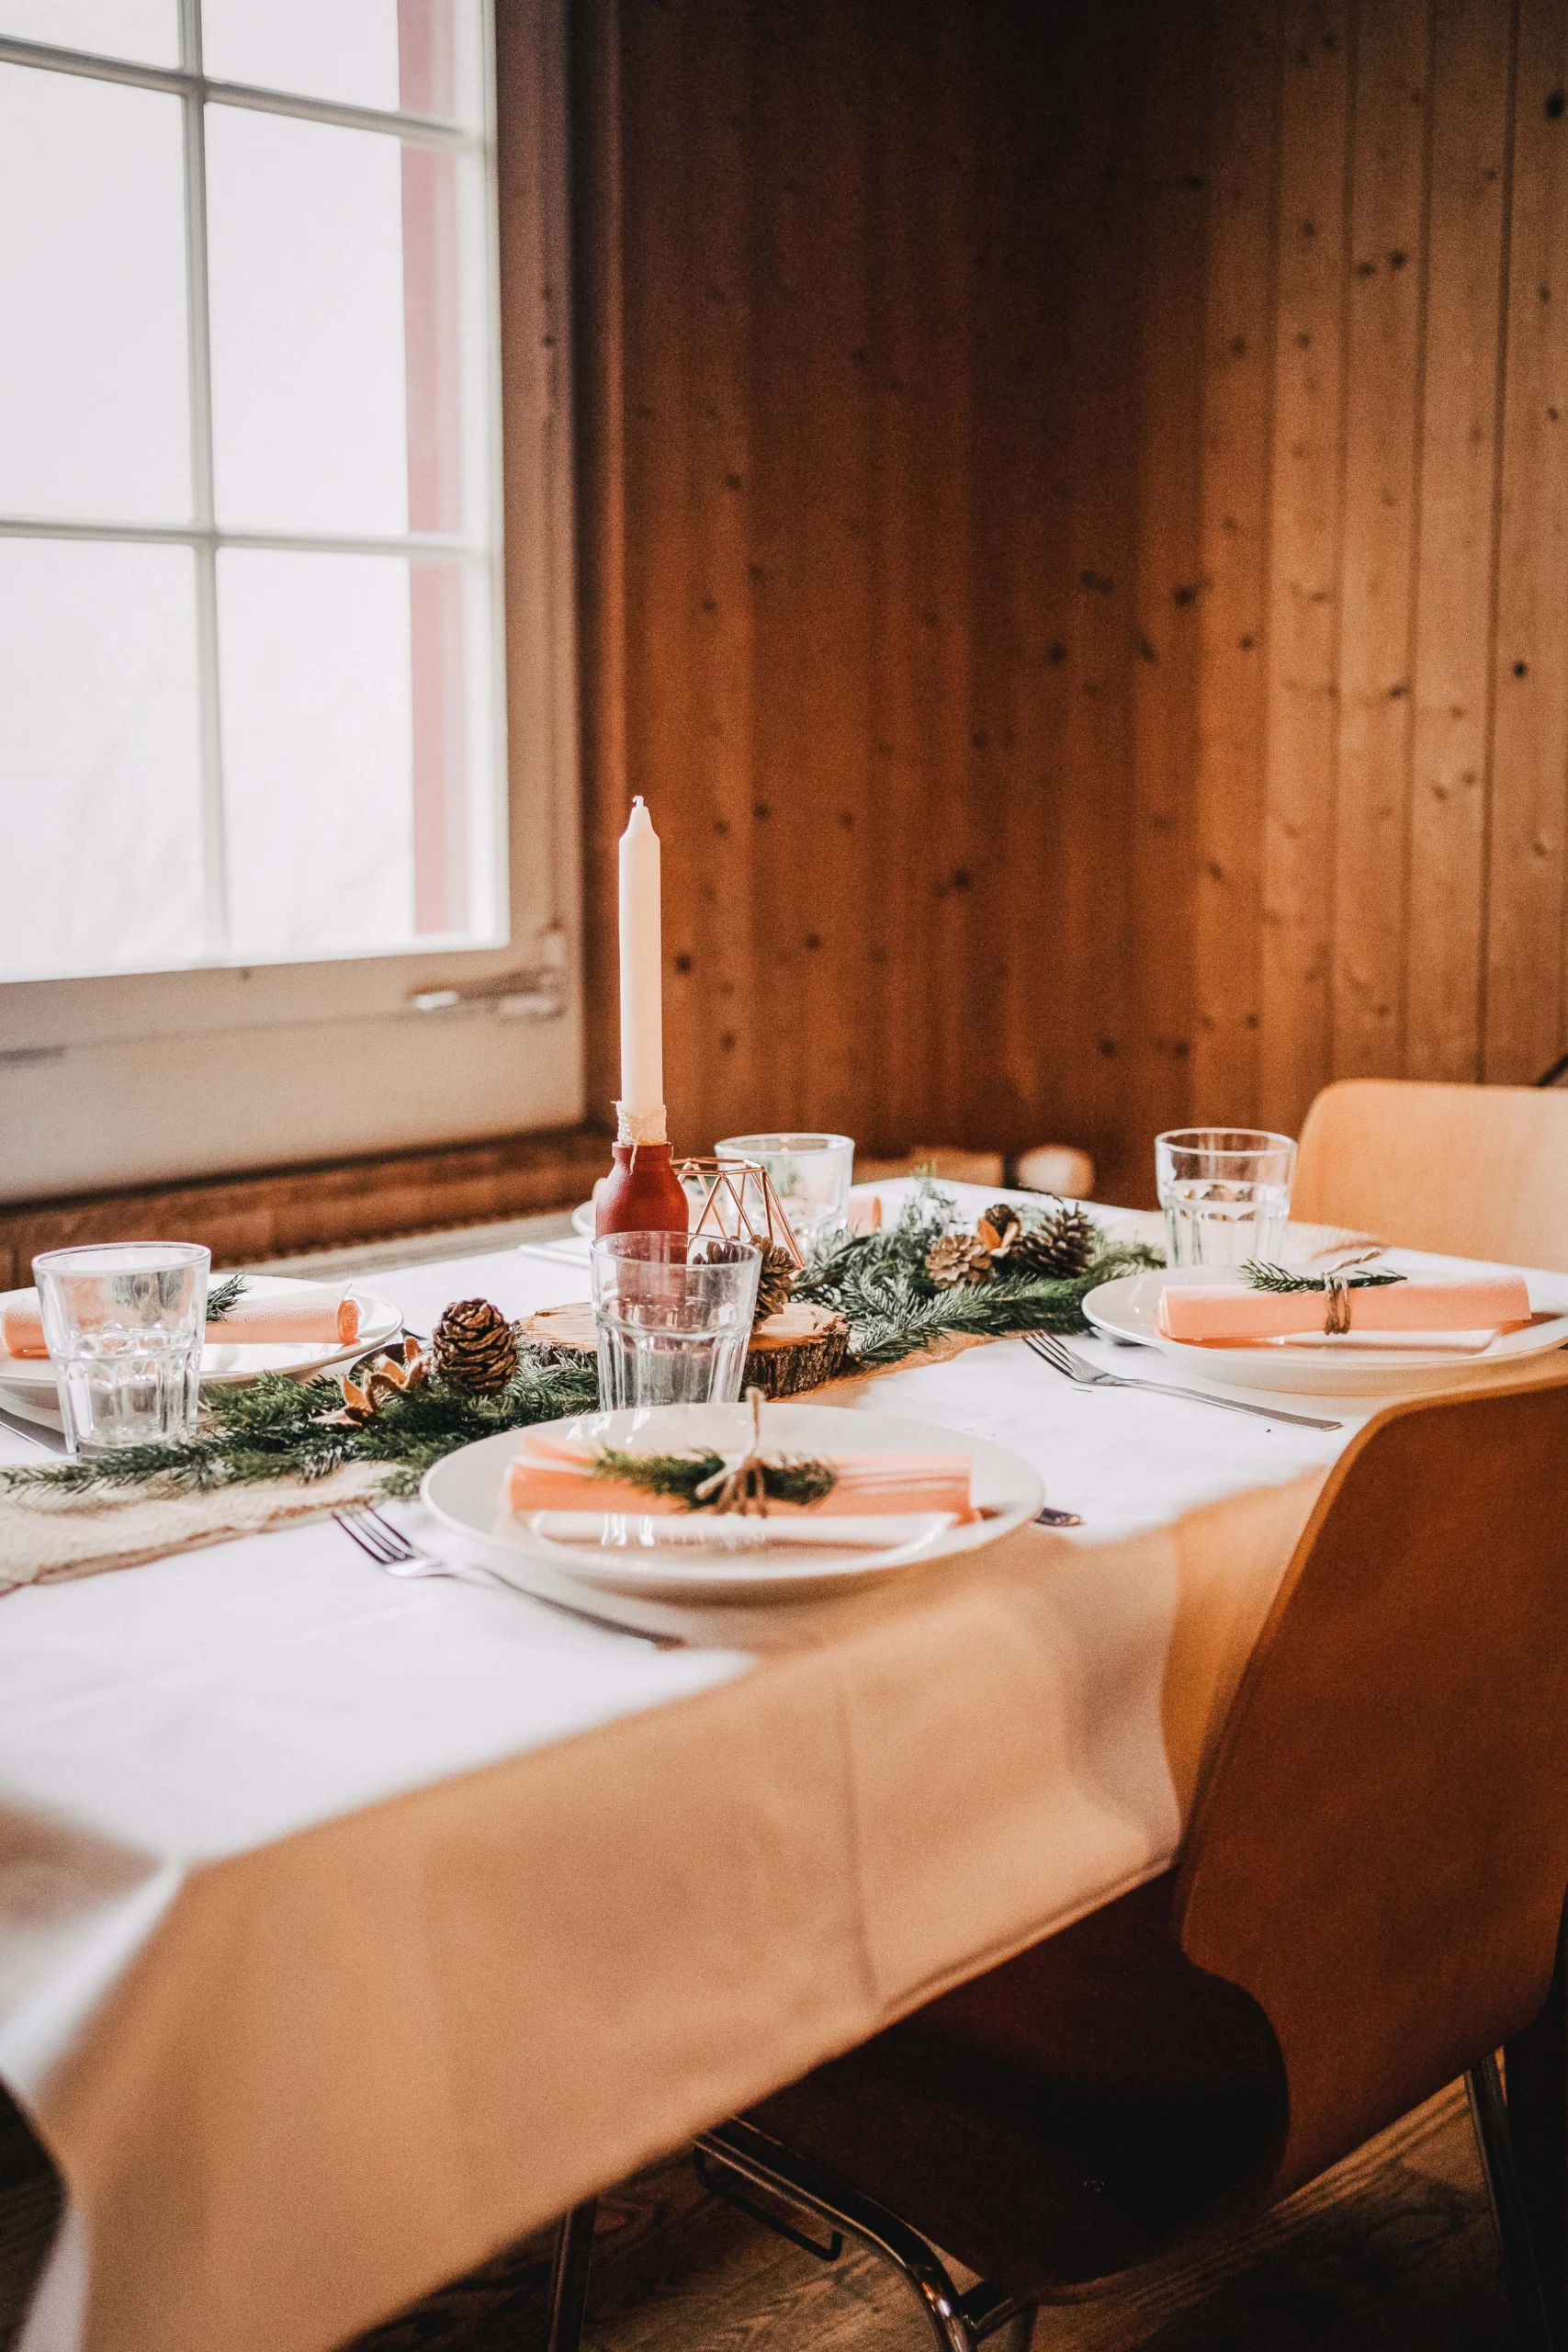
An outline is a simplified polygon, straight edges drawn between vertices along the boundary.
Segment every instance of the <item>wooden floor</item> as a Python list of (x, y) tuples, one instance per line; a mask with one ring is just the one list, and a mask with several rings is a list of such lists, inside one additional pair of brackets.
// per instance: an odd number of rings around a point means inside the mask
[[(1145, 2273), (1119, 2292), (1041, 2315), (1035, 2352), (1503, 2352), (1511, 2339), (1500, 2271), (1462, 2096), (1457, 2085), (1323, 2180), (1257, 2223), (1212, 2241), (1201, 2256)], [(926, 2352), (931, 2341), (903, 2285), (867, 2257), (850, 2257), (829, 2271), (701, 2190), (684, 2155), (654, 2165), (603, 2199), (586, 2352)], [(541, 2352), (549, 2242), (541, 2235), (344, 2348), (344, 2352)], [(0, 2189), (0, 2347), (7, 2346), (55, 2210), (46, 2181), (37, 2175)]]
[[(1263, 2221), (1211, 2243), (1202, 2256), (1141, 2274), (1135, 2287), (1041, 2315), (1035, 2352), (1109, 2352), (1126, 2346), (1158, 2352), (1501, 2352), (1511, 2339), (1500, 2271), (1462, 2095), (1458, 2086)], [(684, 2157), (656, 2165), (603, 2201), (586, 2352), (925, 2352), (931, 2340), (901, 2283), (868, 2258), (847, 2258), (830, 2271), (701, 2191)], [(543, 2344), (548, 2243), (541, 2238), (360, 2340), (351, 2352), (532, 2352)]]

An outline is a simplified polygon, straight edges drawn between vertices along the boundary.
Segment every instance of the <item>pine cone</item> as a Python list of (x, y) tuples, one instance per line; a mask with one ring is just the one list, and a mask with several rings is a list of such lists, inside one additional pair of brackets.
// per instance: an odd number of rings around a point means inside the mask
[(516, 1336), (505, 1317), (490, 1302), (476, 1298), (453, 1303), (445, 1310), (436, 1326), (433, 1342), (435, 1370), (453, 1387), (476, 1395), (492, 1395), (504, 1387), (517, 1367), (518, 1356)]
[(986, 1280), (991, 1272), (991, 1252), (976, 1234), (962, 1233), (947, 1235), (934, 1244), (925, 1259), (925, 1272), (936, 1287), (944, 1289)]
[(1017, 1209), (1009, 1203), (997, 1203), (987, 1209), (978, 1222), (977, 1237), (995, 1261), (1008, 1257), (1021, 1234), (1021, 1222)]
[(1075, 1204), (1064, 1204), (1057, 1207), (1040, 1227), (1021, 1234), (1013, 1245), (1009, 1261), (1009, 1270), (1043, 1279), (1069, 1280), (1084, 1272), (1098, 1247), (1099, 1232), (1093, 1221)]
[(763, 1250), (754, 1321), (761, 1322), (780, 1312), (787, 1304), (794, 1291), (796, 1271), (794, 1258), (789, 1251), (780, 1247), (771, 1246)]

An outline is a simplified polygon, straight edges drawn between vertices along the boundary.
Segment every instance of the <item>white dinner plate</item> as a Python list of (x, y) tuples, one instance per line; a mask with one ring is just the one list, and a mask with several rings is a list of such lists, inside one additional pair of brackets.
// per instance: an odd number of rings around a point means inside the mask
[[(303, 1378), (351, 1362), (390, 1340), (402, 1328), (400, 1312), (389, 1302), (351, 1284), (347, 1288), (360, 1307), (360, 1330), (353, 1344), (313, 1342), (243, 1344), (210, 1342), (203, 1348), (201, 1380), (221, 1385), (243, 1385), (265, 1372), (285, 1372)], [(47, 1359), (13, 1357), (0, 1345), (0, 1403), (10, 1412), (56, 1429), (61, 1426), (53, 1366)], [(295, 1277), (247, 1276), (246, 1297), (260, 1299), (329, 1288), (335, 1296), (342, 1286), (310, 1283)], [(37, 1294), (26, 1288), (0, 1294), (0, 1307), (21, 1301), (34, 1303)]]
[(1352, 1395), (1396, 1394), (1453, 1385), (1457, 1380), (1483, 1380), (1496, 1370), (1568, 1344), (1568, 1279), (1528, 1277), (1531, 1309), (1547, 1318), (1517, 1330), (1498, 1335), (1483, 1352), (1380, 1348), (1374, 1352), (1357, 1345), (1206, 1347), (1170, 1340), (1158, 1329), (1159, 1294), (1167, 1284), (1245, 1286), (1239, 1268), (1186, 1267), (1122, 1276), (1089, 1291), (1083, 1303), (1086, 1318), (1106, 1335), (1151, 1345), (1187, 1370), (1211, 1381), (1278, 1392)]
[[(626, 1546), (598, 1547), (543, 1541), (505, 1505), (506, 1476), (519, 1443), (519, 1431), (504, 1431), (446, 1456), (425, 1475), (421, 1497), (432, 1514), (504, 1579), (553, 1599), (559, 1596), (563, 1579), (596, 1595), (703, 1602), (814, 1598), (894, 1573), (900, 1567), (978, 1550), (1032, 1518), (1044, 1499), (1041, 1478), (1031, 1465), (1008, 1449), (944, 1428), (893, 1415), (784, 1401), (762, 1405), (764, 1450), (816, 1458), (871, 1453), (966, 1453), (973, 1458), (972, 1497), (983, 1516), (967, 1524), (933, 1525), (891, 1551), (851, 1544), (841, 1550), (786, 1544), (738, 1552), (720, 1542), (644, 1548), (636, 1543), (637, 1520), (622, 1521), (635, 1540)], [(692, 1405), (583, 1415), (554, 1425), (565, 1435), (653, 1452), (739, 1451), (750, 1441), (750, 1411), (744, 1406)]]

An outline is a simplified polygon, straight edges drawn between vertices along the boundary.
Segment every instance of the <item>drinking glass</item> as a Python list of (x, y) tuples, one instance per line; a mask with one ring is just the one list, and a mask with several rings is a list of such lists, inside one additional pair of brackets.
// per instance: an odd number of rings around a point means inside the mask
[(46, 1342), (53, 1364), (69, 1454), (101, 1453), (187, 1438), (196, 1430), (210, 1252), (201, 1244), (136, 1242), (62, 1249), (40, 1254), (32, 1261)]
[(758, 1294), (761, 1251), (749, 1242), (705, 1234), (657, 1231), (613, 1234), (596, 1238), (591, 1251), (601, 1406), (606, 1409), (669, 1404), (738, 1401)]
[(1271, 1259), (1277, 1254), (1289, 1207), (1296, 1147), (1290, 1137), (1264, 1131), (1195, 1128), (1165, 1133), (1156, 1139), (1157, 1194), (1166, 1220), (1168, 1265), (1241, 1263), (1250, 1258)]
[(844, 1227), (852, 1172), (854, 1139), (835, 1134), (775, 1132), (729, 1137), (719, 1141), (715, 1149), (719, 1161), (750, 1160), (762, 1164), (798, 1241), (807, 1251)]

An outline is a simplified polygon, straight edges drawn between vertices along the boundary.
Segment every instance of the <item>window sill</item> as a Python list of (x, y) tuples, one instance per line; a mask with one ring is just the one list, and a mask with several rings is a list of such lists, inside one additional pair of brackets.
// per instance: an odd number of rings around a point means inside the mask
[(305, 1166), (7, 1205), (0, 1209), (0, 1289), (28, 1284), (33, 1256), (47, 1249), (117, 1238), (194, 1239), (209, 1244), (215, 1267), (227, 1267), (489, 1223), (571, 1205), (585, 1198), (610, 1161), (610, 1138), (592, 1127), (579, 1126)]

